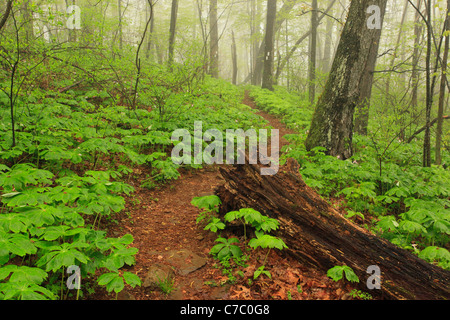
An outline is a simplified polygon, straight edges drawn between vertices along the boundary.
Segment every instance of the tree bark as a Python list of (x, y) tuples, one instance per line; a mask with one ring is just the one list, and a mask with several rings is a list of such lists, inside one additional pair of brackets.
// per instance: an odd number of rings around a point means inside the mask
[(152, 6), (149, 6), (149, 9), (148, 14), (152, 15), (151, 16), (151, 18), (150, 31), (148, 37), (146, 53), (146, 58), (149, 59), (152, 52), (152, 48), (154, 39), (155, 18), (154, 9), (154, 5), (152, 2)]
[(237, 83), (238, 66), (237, 65), (237, 50), (234, 32), (232, 30), (232, 53), (233, 67), (232, 80), (232, 84), (236, 85)]
[(168, 63), (169, 69), (171, 69), (173, 64), (174, 56), (174, 46), (175, 42), (176, 24), (177, 20), (178, 4), (178, 0), (172, 0), (171, 13), (169, 41), (168, 59)]
[(219, 59), (218, 55), (219, 53), (218, 46), (219, 40), (218, 29), (217, 6), (217, 0), (210, 0), (210, 67), (209, 72), (212, 77), (218, 78), (219, 74)]
[(263, 80), (262, 84), (262, 88), (268, 89), (273, 91), (273, 72), (274, 50), (274, 42), (275, 22), (276, 16), (277, 0), (267, 0), (267, 14), (266, 31), (264, 43), (265, 43), (264, 60)]
[[(444, 53), (442, 63), (441, 81), (440, 86), (440, 91), (438, 109), (436, 134), (435, 151), (435, 164), (440, 165), (442, 161), (441, 154), (441, 146), (443, 126), (444, 108), (444, 104), (446, 85), (447, 79), (446, 75), (447, 71), (447, 65), (449, 49), (449, 36), (447, 33), (445, 36)], [(449, 32), (450, 26), (450, 18), (448, 15), (450, 12), (450, 0), (447, 0), (447, 13), (445, 21), (445, 30)]]
[(6, 9), (4, 14), (1, 20), (0, 21), (0, 32), (4, 26), (5, 25), (8, 18), (10, 14), (12, 8), (13, 0), (8, 0), (7, 4), (6, 5)]
[[(419, 46), (422, 27), (420, 24), (420, 16), (419, 11), (416, 11), (414, 21), (415, 19), (414, 30), (414, 45), (412, 59), (412, 73), (411, 75), (412, 87), (411, 104), (413, 108), (413, 114), (415, 114), (417, 106), (419, 74), (418, 75), (417, 67), (419, 63), (420, 53)], [(417, 0), (417, 9), (420, 10), (422, 0)]]
[[(321, 62), (321, 70), (323, 73), (327, 73), (330, 71), (331, 59), (331, 51), (333, 39), (333, 23), (332, 19), (327, 19), (326, 26), (326, 35), (324, 41), (324, 45), (323, 58)], [(332, 15), (333, 13), (331, 10), (330, 14)]]
[(375, 35), (375, 39), (371, 45), (369, 54), (366, 66), (363, 72), (360, 83), (360, 93), (359, 98), (357, 103), (356, 112), (354, 120), (355, 122), (355, 132), (362, 135), (367, 135), (369, 119), (370, 102), (371, 98), (373, 81), (379, 46), (379, 40), (381, 36), (381, 29), (377, 29), (378, 34)]
[(119, 48), (122, 52), (123, 48), (123, 34), (122, 17), (122, 4), (121, 0), (118, 0), (118, 12), (119, 26), (118, 24), (119, 31), (118, 29), (119, 35)]
[(324, 272), (337, 265), (346, 265), (352, 268), (360, 280), (359, 286), (361, 290), (367, 291), (368, 267), (375, 265), (379, 267), (381, 272), (380, 290), (373, 289), (370, 293), (374, 297), (388, 299), (450, 299), (450, 272), (422, 260), (408, 251), (374, 235), (345, 218), (314, 191), (304, 183), (299, 172), (299, 165), (294, 159), (288, 159), (287, 164), (273, 176), (262, 176), (258, 165), (239, 165), (219, 168), (225, 183), (217, 188), (215, 193), (219, 196), (222, 202), (219, 213), (222, 216), (228, 212), (245, 208), (253, 208), (262, 214), (278, 220), (280, 228), (274, 233), (288, 245), (287, 253), (294, 257), (307, 266), (318, 268)]
[(315, 99), (315, 90), (316, 68), (316, 61), (317, 39), (318, 17), (318, 9), (317, 0), (312, 0), (311, 24), (311, 33), (310, 38), (309, 57), (309, 101), (312, 106)]
[(427, 37), (427, 49), (425, 65), (426, 65), (426, 111), (426, 124), (424, 140), (423, 145), (423, 167), (431, 167), (431, 139), (430, 134), (431, 111), (433, 99), (432, 91), (431, 74), (431, 61), (432, 39), (431, 14), (431, 0), (425, 3), (427, 4), (427, 19), (426, 23)]
[[(417, 135), (426, 130), (427, 126), (428, 125), (426, 125), (421, 128), (417, 130), (410, 136), (406, 142), (409, 143), (414, 139)], [(439, 118), (436, 118), (430, 122), (429, 125), (430, 129), (435, 123), (437, 123)], [(450, 119), (450, 116), (446, 116), (442, 115), (440, 118), (442, 121)]]
[[(264, 57), (265, 45), (265, 38), (261, 43), (256, 53), (255, 60), (256, 58), (253, 73), (254, 80), (252, 84), (257, 85), (261, 84), (261, 76), (264, 66), (264, 61), (265, 55)], [(274, 30), (275, 35), (279, 30), (286, 19), (286, 17), (293, 8), (296, 3), (296, 0), (289, 0), (284, 2), (284, 4), (277, 14), (276, 13), (276, 18)], [(246, 82), (250, 79), (248, 78), (243, 82)]]
[(366, 12), (370, 5), (377, 5), (380, 9), (380, 24), (382, 25), (387, 0), (379, 0), (375, 1), (364, 0), (360, 1), (352, 1), (349, 9), (348, 18), (343, 30), (331, 71), (324, 90), (317, 104), (305, 145), (308, 151), (318, 146), (326, 148), (328, 154), (344, 160), (352, 156), (353, 114), (361, 93), (361, 79), (365, 72), (373, 45), (378, 42), (380, 33), (378, 29), (368, 29), (367, 19), (371, 16)]

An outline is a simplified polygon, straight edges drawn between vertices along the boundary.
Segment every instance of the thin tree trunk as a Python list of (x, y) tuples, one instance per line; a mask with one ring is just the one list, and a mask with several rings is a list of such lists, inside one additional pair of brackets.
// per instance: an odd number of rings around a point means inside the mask
[(1, 20), (0, 21), (0, 32), (4, 26), (5, 25), (8, 18), (10, 14), (12, 8), (13, 0), (8, 0), (6, 5), (6, 9), (4, 14)]
[(274, 42), (275, 22), (276, 16), (277, 0), (267, 0), (267, 14), (266, 31), (264, 43), (265, 43), (264, 62), (263, 78), (262, 87), (273, 91), (273, 72), (274, 50)]
[[(74, 42), (76, 41), (76, 37), (75, 30), (73, 29), (69, 29), (68, 32), (68, 41), (70, 42)], [(65, 0), (66, 6), (66, 11), (71, 5), (75, 5), (75, 0), (72, 0), (72, 3), (70, 4), (69, 0)]]
[[(442, 162), (441, 153), (442, 132), (444, 112), (444, 105), (446, 85), (447, 79), (446, 75), (447, 71), (447, 66), (449, 47), (449, 36), (447, 32), (445, 36), (444, 53), (442, 63), (441, 81), (440, 86), (440, 91), (438, 109), (436, 134), (435, 153), (435, 163), (440, 166)], [(450, 12), (450, 0), (447, 0), (447, 13), (445, 23), (445, 29), (448, 33), (450, 28), (450, 18), (448, 15)]]
[(235, 86), (237, 83), (237, 76), (238, 72), (237, 59), (237, 50), (235, 38), (234, 31), (232, 31), (232, 51), (233, 69), (232, 78), (232, 82)]
[(169, 69), (172, 69), (174, 58), (174, 47), (175, 43), (176, 25), (177, 20), (178, 4), (178, 0), (172, 0), (171, 13), (169, 41), (168, 59), (168, 63)]
[(431, 17), (431, 0), (425, 3), (427, 4), (427, 27), (426, 25), (427, 32), (427, 42), (426, 65), (426, 124), (425, 135), (423, 145), (423, 167), (431, 167), (431, 152), (430, 125), (431, 119), (432, 97), (431, 70), (431, 60), (432, 40)]
[[(310, 30), (301, 36), (294, 45), (290, 48), (289, 52), (282, 60), (278, 67), (275, 75), (275, 79), (278, 79), (287, 63), (298, 48), (303, 41), (310, 36), (311, 32), (311, 28)], [(325, 11), (325, 13), (321, 14), (318, 18), (318, 24), (322, 20), (332, 7), (336, 1), (337, 0), (333, 0)]]
[(119, 48), (122, 52), (123, 46), (123, 36), (122, 19), (122, 4), (121, 0), (118, 0), (118, 9), (119, 27), (118, 25), (119, 31)]
[[(152, 48), (154, 40), (154, 35), (155, 19), (155, 15), (153, 11), (153, 14), (151, 18), (150, 31), (148, 37), (146, 55), (147, 60), (150, 56), (152, 52)], [(152, 14), (152, 12), (150, 11), (154, 10), (154, 3), (153, 5), (153, 9), (149, 5), (149, 14)]]
[[(403, 31), (404, 24), (407, 16), (407, 12), (409, 4), (408, 5), (408, 0), (406, 0), (402, 16), (398, 34), (396, 44), (394, 48), (394, 52), (392, 56), (392, 58), (390, 62), (390, 69), (388, 70), (393, 70), (395, 62), (395, 60), (398, 55), (398, 51)], [(389, 99), (390, 85), (391, 76), (389, 72), (387, 75), (386, 86), (386, 98)]]
[[(324, 48), (323, 57), (321, 65), (321, 69), (323, 73), (327, 73), (330, 71), (331, 59), (331, 51), (333, 36), (332, 30), (333, 28), (333, 23), (332, 19), (327, 19), (326, 26), (326, 36), (324, 40)], [(333, 14), (332, 9), (330, 13), (331, 15)]]
[[(286, 55), (289, 51), (289, 35), (288, 31), (289, 29), (288, 24), (288, 20), (286, 20), (285, 24), (286, 30), (285, 28), (286, 40), (285, 46), (286, 48)], [(286, 74), (287, 89), (289, 92), (290, 88), (290, 65), (288, 60), (287, 65), (287, 76)], [(277, 71), (278, 71), (281, 61), (281, 59), (279, 60)], [(278, 77), (277, 78), (276, 76), (275, 81), (278, 81)]]
[[(265, 39), (263, 39), (257, 51), (256, 59), (253, 73), (255, 78), (253, 85), (259, 85), (261, 82), (261, 76), (263, 71), (265, 59), (264, 53), (265, 49)], [(295, 0), (287, 0), (277, 14), (275, 19), (274, 34), (276, 34), (279, 30), (286, 19), (287, 14), (292, 10), (296, 2)], [(250, 79), (248, 78), (243, 82), (246, 82)]]
[[(420, 24), (420, 15), (418, 11), (416, 11), (415, 14), (414, 37), (415, 35), (412, 62), (412, 75), (411, 73), (412, 89), (411, 104), (413, 108), (413, 113), (415, 113), (417, 106), (418, 90), (418, 86), (419, 78), (417, 68), (419, 63), (420, 53), (419, 46), (422, 27)], [(422, 0), (417, 0), (417, 9), (420, 10)]]
[(312, 106), (315, 99), (315, 85), (316, 73), (317, 39), (318, 17), (317, 8), (318, 10), (317, 0), (312, 0), (311, 24), (311, 33), (310, 38), (309, 57), (309, 101)]
[(210, 0), (210, 67), (209, 72), (213, 78), (218, 78), (219, 74), (219, 60), (218, 53), (219, 55), (218, 45), (219, 41), (218, 30), (217, 5), (217, 0)]
[(22, 8), (23, 13), (22, 14), (24, 21), (25, 38), (28, 44), (30, 42), (33, 35), (33, 19), (30, 7), (30, 0), (28, 0), (23, 3)]

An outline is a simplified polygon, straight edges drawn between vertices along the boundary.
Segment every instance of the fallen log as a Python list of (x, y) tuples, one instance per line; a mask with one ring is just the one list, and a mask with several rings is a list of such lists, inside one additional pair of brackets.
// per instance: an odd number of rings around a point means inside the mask
[(381, 288), (370, 290), (372, 296), (383, 299), (422, 300), (450, 299), (450, 272), (427, 262), (382, 238), (376, 236), (347, 219), (312, 189), (305, 184), (299, 172), (299, 165), (294, 159), (288, 159), (287, 164), (281, 168), (275, 176), (262, 176), (258, 165), (247, 164), (219, 168), (225, 182), (214, 191), (222, 201), (219, 214), (223, 215), (230, 211), (251, 207), (265, 215), (278, 219), (280, 226), (275, 235), (282, 238), (289, 248), (287, 252), (306, 265), (318, 268), (325, 272), (336, 265), (346, 265), (352, 268), (359, 278), (361, 289), (368, 292), (366, 281), (372, 275), (366, 272), (368, 267), (374, 265), (379, 267), (381, 272)]

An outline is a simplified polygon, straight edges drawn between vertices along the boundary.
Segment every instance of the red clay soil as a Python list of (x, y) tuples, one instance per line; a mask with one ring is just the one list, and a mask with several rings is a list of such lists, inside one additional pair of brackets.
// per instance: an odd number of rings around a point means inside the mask
[[(283, 253), (272, 250), (265, 267), (271, 272), (272, 280), (264, 275), (253, 281), (253, 273), (262, 263), (266, 254), (263, 250), (249, 252), (250, 259), (246, 262), (248, 266), (235, 269), (242, 271), (234, 283), (230, 283), (217, 262), (208, 252), (215, 244), (216, 235), (195, 224), (200, 210), (190, 204), (193, 197), (213, 194), (216, 187), (223, 182), (216, 165), (205, 169), (192, 171), (181, 170), (181, 178), (158, 189), (151, 190), (140, 187), (140, 181), (129, 181), (137, 191), (126, 199), (126, 211), (115, 217), (118, 223), (108, 223), (108, 235), (116, 237), (129, 233), (135, 238), (132, 246), (138, 248), (139, 252), (136, 256), (136, 264), (126, 270), (137, 274), (143, 282), (150, 267), (156, 264), (169, 265), (167, 251), (187, 249), (207, 259), (206, 265), (186, 275), (175, 274), (173, 290), (168, 296), (158, 289), (152, 290), (142, 287), (132, 288), (128, 286), (119, 294), (118, 299), (154, 300), (169, 299), (209, 300), (220, 299), (237, 299), (241, 300), (252, 299), (303, 299), (349, 299), (349, 293), (353, 288), (347, 284), (333, 282), (322, 272), (302, 266), (295, 260)], [(261, 116), (268, 120), (269, 125), (280, 130), (280, 136), (294, 132), (287, 129), (279, 120), (264, 112), (258, 112)], [(115, 294), (109, 294), (102, 288), (96, 288), (96, 293), (86, 298), (90, 299), (103, 300), (115, 299)], [(243, 102), (255, 108), (253, 101), (246, 96)], [(280, 146), (288, 143), (283, 138)], [(244, 239), (237, 235), (232, 235), (239, 238), (242, 244)]]

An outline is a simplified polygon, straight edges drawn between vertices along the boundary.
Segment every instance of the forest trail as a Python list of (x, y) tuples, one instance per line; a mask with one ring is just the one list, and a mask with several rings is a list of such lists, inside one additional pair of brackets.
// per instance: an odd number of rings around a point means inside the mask
[[(109, 226), (109, 235), (116, 237), (128, 233), (134, 236), (133, 246), (139, 249), (136, 259), (136, 264), (128, 269), (140, 277), (144, 285), (134, 288), (127, 287), (119, 294), (118, 299), (154, 300), (167, 299), (181, 300), (186, 299), (194, 300), (237, 299), (346, 299), (351, 288), (331, 281), (325, 274), (302, 266), (295, 259), (272, 250), (267, 263), (272, 275), (272, 279), (260, 278), (250, 286), (246, 285), (259, 264), (257, 260), (264, 258), (265, 252), (252, 252), (244, 272), (245, 282), (241, 277), (233, 284), (227, 283), (228, 277), (222, 273), (220, 266), (208, 252), (215, 244), (216, 235), (199, 227), (195, 222), (200, 210), (190, 204), (194, 197), (214, 194), (214, 189), (224, 181), (219, 172), (219, 166), (215, 165), (198, 170), (180, 170), (181, 178), (158, 189), (151, 190), (140, 187), (140, 181), (129, 181), (137, 191), (126, 199), (126, 210), (116, 218), (118, 222)], [(258, 110), (257, 114), (265, 118), (273, 129), (280, 129), (280, 149), (288, 143), (282, 136), (294, 132), (286, 128), (279, 120), (263, 111)], [(171, 294), (165, 294), (155, 284), (155, 275), (174, 277)], [(96, 295), (95, 299), (111, 299), (112, 294), (108, 294), (103, 288)], [(256, 110), (256, 106), (246, 93), (243, 103)]]

